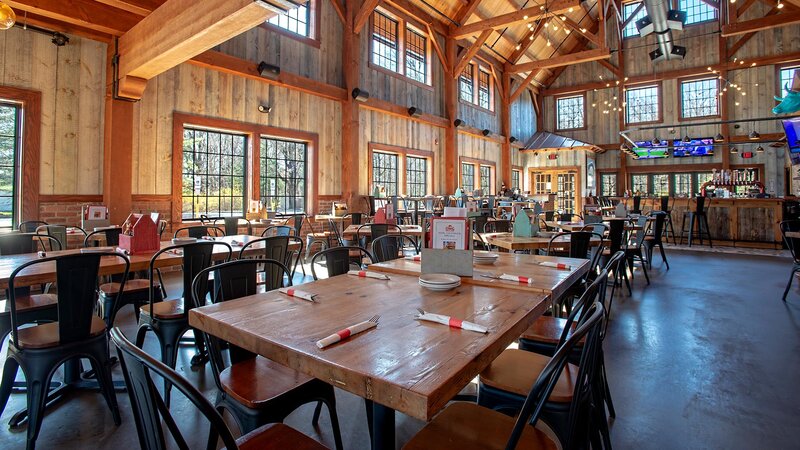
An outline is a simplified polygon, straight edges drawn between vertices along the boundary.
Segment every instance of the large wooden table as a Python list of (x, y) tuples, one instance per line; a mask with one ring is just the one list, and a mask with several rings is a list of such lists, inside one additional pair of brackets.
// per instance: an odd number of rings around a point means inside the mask
[[(503, 232), (499, 233), (481, 233), (480, 236), (488, 244), (511, 251), (522, 250), (528, 250), (547, 249), (551, 238), (549, 237), (518, 237), (509, 232)], [(564, 237), (564, 240), (557, 240), (559, 248), (569, 247), (570, 243), (568, 239)], [(600, 244), (599, 238), (592, 238), (591, 245), (596, 246)]]
[[(462, 277), (462, 283), (519, 290), (524, 291), (543, 292), (552, 296), (553, 300), (560, 298), (566, 291), (571, 286), (588, 272), (590, 264), (590, 260), (570, 258), (535, 255), (504, 253), (498, 253), (498, 260), (492, 264), (474, 264), (474, 275), (470, 277)], [(401, 258), (381, 263), (376, 263), (369, 266), (370, 270), (414, 276), (419, 276), (421, 272), (421, 262), (408, 259)], [(483, 276), (488, 274), (494, 275), (504, 273), (529, 277), (533, 279), (533, 284), (524, 284)], [(565, 264), (571, 266), (571, 270), (559, 269), (538, 264), (545, 261)]]
[[(414, 237), (422, 237), (423, 234), (422, 227), (418, 225), (399, 225), (402, 234)], [(349, 225), (343, 232), (343, 236), (348, 239), (353, 239), (356, 233), (361, 225)], [(365, 236), (371, 236), (371, 228), (368, 226), (364, 226), (361, 230), (359, 234)], [(393, 227), (389, 227), (389, 234), (397, 234), (397, 229)]]
[[(25, 270), (16, 277), (15, 286), (26, 286), (54, 282), (56, 278), (55, 262), (50, 262), (37, 265)], [(0, 256), (0, 289), (8, 288), (8, 281), (12, 272), (21, 265), (29, 261), (39, 259), (38, 254), (34, 253)], [(125, 265), (123, 259), (109, 256), (102, 258), (99, 273), (101, 275), (109, 275), (123, 272)], [(149, 269), (149, 264), (154, 253), (129, 255), (131, 272)], [(183, 256), (167, 252), (161, 255), (156, 262), (155, 267), (160, 268), (181, 265)], [(244, 244), (261, 237), (244, 235), (234, 235), (215, 239), (230, 244), (234, 241)], [(227, 248), (221, 245), (214, 248), (214, 257), (217, 261), (227, 256)], [(61, 255), (80, 254), (80, 249), (47, 252), (48, 257)], [(263, 248), (263, 244), (256, 244), (248, 249), (247, 253), (257, 254)], [(233, 246), (232, 257), (236, 257), (243, 246)], [(299, 250), (299, 243), (290, 245), (289, 251)], [(173, 245), (170, 241), (164, 241), (160, 244), (164, 248)], [(113, 252), (113, 247), (101, 247)]]
[[(416, 276), (392, 274), (389, 281), (343, 275), (302, 285), (302, 290), (318, 295), (316, 304), (291, 298), (275, 291), (194, 309), (189, 312), (190, 325), (253, 352), (374, 402), (373, 448), (394, 448), (394, 410), (428, 421), (543, 313), (549, 303), (548, 294), (466, 284), (448, 292), (434, 292), (421, 287)], [(490, 331), (487, 335), (415, 320), (416, 307), (485, 325)], [(346, 327), (376, 315), (381, 315), (378, 327), (324, 349), (319, 349), (314, 342)]]

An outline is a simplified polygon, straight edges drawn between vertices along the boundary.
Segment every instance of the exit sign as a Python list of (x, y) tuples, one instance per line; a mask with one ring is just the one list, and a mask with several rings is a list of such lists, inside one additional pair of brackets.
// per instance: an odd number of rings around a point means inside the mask
[(749, 152), (749, 151), (747, 152), (743, 152), (741, 153), (741, 157), (744, 159), (748, 159), (753, 158), (753, 152)]
[(556, 153), (550, 153), (552, 154), (548, 154), (548, 159), (551, 160), (556, 160), (558, 158), (558, 154)]

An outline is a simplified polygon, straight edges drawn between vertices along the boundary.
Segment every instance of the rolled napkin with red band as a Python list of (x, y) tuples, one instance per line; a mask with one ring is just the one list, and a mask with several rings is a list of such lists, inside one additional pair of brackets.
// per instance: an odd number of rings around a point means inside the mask
[(453, 318), (449, 316), (425, 312), (416, 316), (416, 320), (421, 320), (433, 322), (450, 326), (450, 327), (483, 333), (488, 333), (487, 328), (474, 323)]
[(327, 337), (316, 342), (316, 345), (321, 349), (331, 345), (352, 336), (370, 329), (377, 326), (377, 322), (365, 321), (339, 331)]
[(356, 276), (364, 278), (372, 278), (382, 280), (389, 280), (390, 278), (386, 275), (381, 273), (366, 271), (361, 271), (352, 270), (348, 271), (349, 276), (350, 275)]
[(279, 291), (291, 297), (294, 297), (312, 302), (316, 301), (314, 298), (314, 294), (299, 290), (289, 287), (284, 288), (279, 288)]
[(533, 279), (528, 277), (513, 275), (505, 274), (505, 273), (501, 275), (500, 275), (499, 279), (517, 282), (527, 284), (531, 284), (533, 283)]
[(406, 256), (405, 259), (417, 262), (421, 261), (421, 255), (415, 255), (411, 256)]
[(542, 266), (551, 267), (563, 270), (571, 270), (572, 266), (567, 264), (551, 262), (549, 261), (545, 261), (537, 263)]

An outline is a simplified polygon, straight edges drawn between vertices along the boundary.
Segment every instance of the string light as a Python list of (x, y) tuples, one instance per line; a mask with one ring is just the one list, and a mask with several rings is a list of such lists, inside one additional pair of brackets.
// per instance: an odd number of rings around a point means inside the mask
[(782, 9), (784, 5), (783, 6), (782, 0), (778, 0), (778, 2), (776, 6), (777, 9)]

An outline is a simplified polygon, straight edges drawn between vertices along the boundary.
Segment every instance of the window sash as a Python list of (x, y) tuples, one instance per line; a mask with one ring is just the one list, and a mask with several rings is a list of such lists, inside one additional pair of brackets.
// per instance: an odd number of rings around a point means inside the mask
[[(632, 20), (630, 20), (623, 30), (623, 38), (638, 37), (639, 35), (638, 29), (636, 27), (635, 23), (640, 19), (646, 16), (646, 9), (642, 8)], [(627, 20), (630, 16), (642, 2), (637, 2), (635, 3), (628, 3), (623, 6), (623, 20)]]
[(0, 228), (16, 228), (19, 202), (19, 179), (20, 167), (22, 108), (20, 104), (0, 102)]
[(372, 62), (379, 66), (395, 72), (398, 72), (398, 53), (399, 45), (398, 28), (399, 24), (398, 21), (376, 10), (373, 15), (372, 54)]
[(478, 85), (479, 89), (478, 92), (478, 105), (485, 109), (490, 109), (491, 105), (490, 82), (490, 74), (483, 70), (479, 70), (478, 81)]
[(409, 196), (416, 197), (421, 197), (427, 195), (427, 158), (421, 157), (407, 156), (405, 161), (406, 167), (406, 191)]
[(512, 181), (511, 186), (512, 190), (515, 189), (521, 189), (521, 171), (512, 169)]
[(660, 91), (658, 86), (647, 86), (639, 88), (626, 89), (626, 123), (641, 123), (656, 122), (660, 120)]
[(422, 83), (427, 83), (427, 39), (422, 35), (413, 30), (407, 24), (406, 29), (406, 71), (405, 75), (409, 78)]
[(709, 78), (704, 79), (685, 81), (681, 82), (681, 113), (683, 118), (695, 118), (713, 116), (719, 115), (719, 83), (717, 78)]
[(267, 22), (282, 29), (304, 37), (311, 37), (310, 20), (311, 4), (310, 0), (305, 2), (305, 4), (297, 8), (290, 10), (285, 14), (280, 14), (269, 19)]
[(585, 108), (585, 98), (581, 95), (579, 96), (561, 97), (556, 100), (556, 129), (560, 130), (581, 129), (585, 127), (585, 120), (584, 116)]
[(483, 190), (484, 195), (489, 195), (491, 192), (491, 166), (481, 165), (479, 169), (480, 173), (480, 189)]
[(398, 195), (398, 162), (399, 158), (397, 154), (373, 151), (372, 168), (373, 174), (372, 178), (373, 186), (380, 186), (384, 188), (386, 196), (391, 196)]
[(679, 9), (687, 14), (685, 25), (690, 25), (713, 21), (718, 18), (718, 14), (717, 9), (710, 6), (700, 0), (680, 0), (679, 5)]
[(475, 189), (475, 165), (470, 163), (462, 163), (462, 168), (461, 172), (462, 176), (462, 188), (467, 191), (471, 191)]
[(470, 63), (463, 69), (459, 77), (459, 81), (460, 95), (461, 100), (472, 103), (474, 100), (474, 82), (473, 78), (474, 68), (474, 64)]
[(795, 71), (800, 70), (800, 66), (793, 66), (791, 67), (784, 67), (780, 69), (780, 73), (779, 75), (780, 79), (779, 88), (779, 96), (783, 98), (787, 95), (785, 88), (788, 85), (791, 89), (792, 82)]
[(307, 167), (308, 147), (307, 143), (262, 136), (260, 140), (260, 201), (270, 210), (276, 210), (282, 213), (304, 213), (306, 209)]
[(600, 180), (601, 188), (601, 196), (614, 196), (617, 194), (616, 190), (617, 178), (617, 174), (612, 173), (610, 174), (601, 174)]

